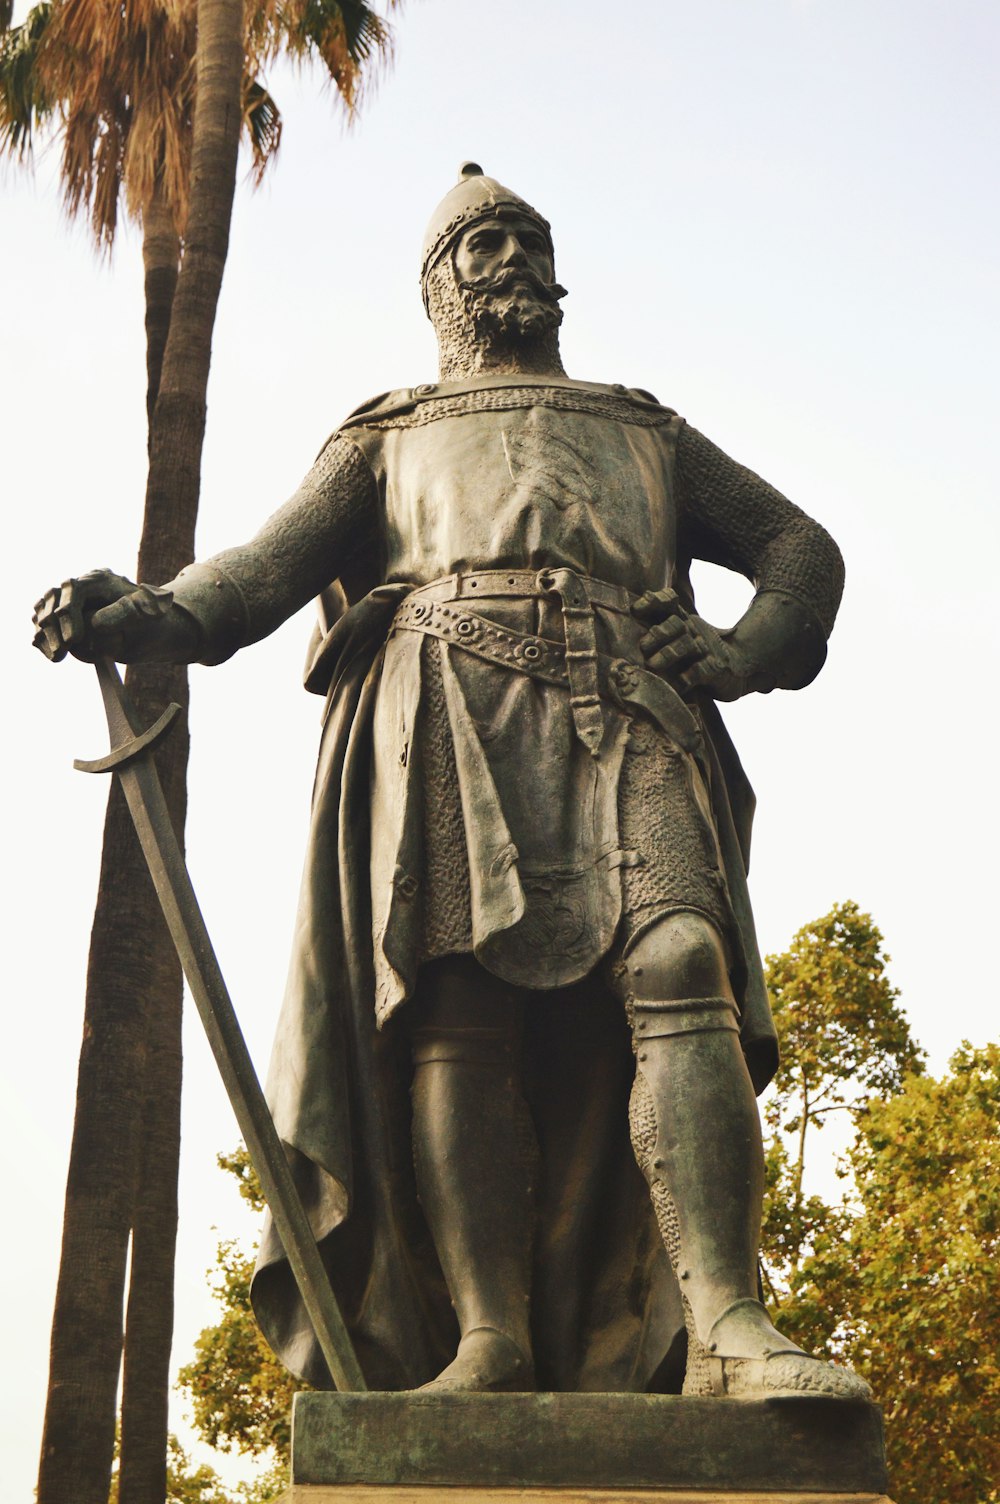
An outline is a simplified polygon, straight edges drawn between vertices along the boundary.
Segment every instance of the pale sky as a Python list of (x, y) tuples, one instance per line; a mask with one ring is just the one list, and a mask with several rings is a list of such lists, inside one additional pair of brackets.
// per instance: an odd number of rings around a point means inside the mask
[[(435, 345), (418, 296), (418, 259), (424, 224), (464, 158), (473, 158), (551, 219), (565, 301), (564, 357), (571, 376), (646, 387), (829, 526), (847, 557), (848, 589), (825, 672), (807, 692), (746, 700), (726, 715), (759, 797), (751, 887), (764, 949), (783, 949), (798, 926), (851, 896), (881, 925), (914, 1032), (940, 1070), (958, 1041), (995, 1035), (996, 984), (988, 961), (997, 924), (991, 851), (1000, 837), (994, 788), (997, 640), (991, 588), (1000, 542), (996, 518), (998, 11), (988, 0), (648, 0), (616, 10), (592, 0), (411, 0), (397, 26), (397, 59), (355, 131), (345, 133), (318, 81), (281, 72), (271, 82), (287, 121), (281, 158), (261, 193), (240, 186), (215, 341), (199, 537), (200, 555), (245, 539), (294, 488), (327, 434), (350, 409), (376, 392), (435, 378)], [(5, 1336), (11, 1361), (2, 1416), (7, 1497), (27, 1503), (34, 1484), (105, 786), (73, 773), (71, 759), (107, 749), (97, 685), (89, 668), (49, 665), (30, 649), (29, 608), (46, 586), (100, 564), (133, 571), (144, 487), (145, 441), (141, 260), (135, 231), (103, 265), (60, 212), (53, 152), (29, 176), (10, 170), (0, 177), (5, 356), (0, 372), (3, 485), (12, 534), (0, 640), (10, 707), (5, 747), (9, 1017), (1, 1100), (8, 1214)], [(306, 829), (319, 708), (298, 677), (311, 624), (307, 613), (225, 667), (193, 670), (189, 864), (251, 1050), (263, 1071), (284, 975)], [(203, 1278), (220, 1230), (251, 1230), (213, 1156), (238, 1134), (194, 1013), (188, 1019), (176, 1363), (215, 1312)], [(738, 616), (747, 591), (704, 571), (701, 609), (721, 626)]]

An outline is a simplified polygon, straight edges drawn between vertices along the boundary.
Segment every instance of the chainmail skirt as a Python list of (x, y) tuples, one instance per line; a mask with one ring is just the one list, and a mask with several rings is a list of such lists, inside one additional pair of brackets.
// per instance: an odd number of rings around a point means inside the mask
[[(626, 854), (621, 869), (623, 912), (613, 949), (620, 957), (640, 935), (668, 913), (691, 909), (707, 916), (731, 944), (737, 930), (714, 833), (692, 792), (688, 761), (653, 724), (637, 718), (631, 725), (618, 791), (620, 845)], [(433, 652), (423, 654), (422, 732), (423, 800), (423, 913), (418, 957), (421, 962), (472, 951), (469, 861), (455, 762), (438, 656)]]

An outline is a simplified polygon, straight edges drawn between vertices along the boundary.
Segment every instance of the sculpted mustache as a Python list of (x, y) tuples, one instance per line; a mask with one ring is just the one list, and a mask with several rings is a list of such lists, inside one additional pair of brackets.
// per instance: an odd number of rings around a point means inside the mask
[(567, 290), (556, 282), (549, 284), (526, 267), (513, 267), (505, 269), (492, 278), (486, 277), (465, 281), (460, 284), (460, 291), (478, 294), (494, 294), (504, 292), (520, 284), (525, 284), (541, 298), (554, 304), (567, 295)]

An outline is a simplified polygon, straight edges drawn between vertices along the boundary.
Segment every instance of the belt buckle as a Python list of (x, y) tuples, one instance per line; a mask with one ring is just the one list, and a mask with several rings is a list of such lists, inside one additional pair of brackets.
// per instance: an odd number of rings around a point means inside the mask
[(590, 597), (585, 578), (569, 567), (543, 568), (536, 576), (536, 587), (542, 594), (559, 596), (564, 607), (580, 610), (591, 605)]

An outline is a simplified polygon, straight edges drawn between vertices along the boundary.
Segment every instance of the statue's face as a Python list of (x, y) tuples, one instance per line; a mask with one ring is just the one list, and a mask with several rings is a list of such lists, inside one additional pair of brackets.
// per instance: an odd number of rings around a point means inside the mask
[(477, 284), (483, 281), (491, 281), (508, 268), (525, 267), (548, 286), (554, 280), (554, 269), (547, 240), (541, 230), (528, 219), (519, 217), (511, 219), (489, 219), (474, 225), (461, 236), (454, 254), (454, 263), (460, 284)]
[(457, 283), (478, 338), (534, 339), (557, 327), (562, 318), (557, 299), (565, 294), (554, 280), (554, 265), (546, 236), (527, 216), (514, 215), (500, 219), (490, 218), (472, 226), (459, 238), (452, 256)]

